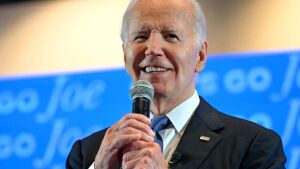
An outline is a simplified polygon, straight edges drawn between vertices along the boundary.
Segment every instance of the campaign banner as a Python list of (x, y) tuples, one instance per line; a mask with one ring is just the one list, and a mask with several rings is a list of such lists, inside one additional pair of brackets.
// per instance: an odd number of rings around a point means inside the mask
[[(119, 120), (126, 114), (131, 112), (131, 99), (128, 91), (133, 82), (123, 68), (112, 69), (39, 75), (12, 77), (0, 77), (0, 169), (18, 168), (39, 169), (43, 168), (56, 169), (63, 169), (66, 158), (73, 143), (78, 139), (84, 138), (94, 132), (108, 127)], [(281, 52), (245, 53), (227, 54), (220, 54), (213, 57), (209, 56), (205, 69), (197, 76), (196, 87), (198, 93), (216, 108), (224, 113), (249, 120), (274, 130), (281, 136), (285, 152), (288, 159), (286, 166), (289, 169), (300, 169), (300, 51), (283, 51)]]

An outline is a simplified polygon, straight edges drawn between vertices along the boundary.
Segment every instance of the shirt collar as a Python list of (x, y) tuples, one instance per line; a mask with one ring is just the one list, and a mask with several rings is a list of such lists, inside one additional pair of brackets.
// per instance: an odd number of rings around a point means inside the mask
[[(169, 112), (166, 115), (172, 123), (174, 127), (179, 134), (180, 134), (184, 133), (182, 132), (185, 126), (189, 120), (193, 113), (197, 107), (199, 105), (200, 101), (197, 91), (195, 90), (193, 95), (189, 98), (181, 103)], [(150, 119), (152, 119), (154, 115), (151, 112), (150, 115)]]

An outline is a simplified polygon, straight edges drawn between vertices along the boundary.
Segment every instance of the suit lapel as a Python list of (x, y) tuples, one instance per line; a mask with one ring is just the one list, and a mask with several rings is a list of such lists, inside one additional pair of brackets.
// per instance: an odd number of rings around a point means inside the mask
[(219, 117), (218, 112), (207, 103), (204, 99), (200, 98), (201, 101), (189, 123), (177, 147), (175, 152), (180, 152), (181, 156), (180, 160), (172, 166), (169, 167), (172, 168), (179, 169), (186, 168), (190, 169), (195, 168), (199, 168), (208, 155), (221, 140), (222, 136), (213, 131), (223, 128), (223, 124)]

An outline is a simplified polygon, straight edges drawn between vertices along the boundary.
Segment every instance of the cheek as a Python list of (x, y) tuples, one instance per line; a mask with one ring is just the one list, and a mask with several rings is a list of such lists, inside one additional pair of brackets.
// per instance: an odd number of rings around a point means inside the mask
[(134, 71), (133, 70), (133, 66), (134, 56), (132, 50), (128, 49), (127, 48), (125, 55), (125, 60), (124, 58), (125, 62), (125, 66), (127, 71), (130, 75), (131, 76), (133, 76)]
[(144, 57), (144, 53), (143, 49), (139, 46), (134, 45), (130, 45), (126, 47), (128, 48), (127, 49), (125, 54), (126, 56), (125, 61), (126, 59), (126, 61), (125, 65), (127, 70), (131, 77), (135, 80), (137, 80), (139, 76), (139, 65), (143, 59)]
[(178, 59), (178, 72), (177, 72), (179, 75), (181, 80), (185, 80), (189, 78), (193, 78), (195, 74), (196, 70), (196, 58), (192, 52), (186, 52), (183, 56)]

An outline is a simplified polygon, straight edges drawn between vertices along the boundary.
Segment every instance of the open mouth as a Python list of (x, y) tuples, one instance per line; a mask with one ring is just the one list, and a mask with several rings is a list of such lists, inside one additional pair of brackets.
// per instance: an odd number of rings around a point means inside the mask
[(168, 70), (167, 68), (152, 66), (148, 66), (144, 68), (143, 71), (147, 73), (157, 73), (169, 71)]

